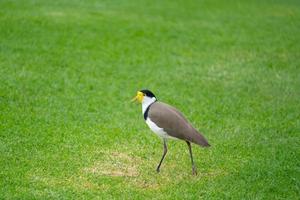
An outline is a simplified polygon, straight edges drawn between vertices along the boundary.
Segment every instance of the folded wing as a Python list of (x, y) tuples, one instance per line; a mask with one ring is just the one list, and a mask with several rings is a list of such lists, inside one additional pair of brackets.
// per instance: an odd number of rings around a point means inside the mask
[(158, 127), (163, 128), (166, 133), (173, 137), (175, 137), (184, 140), (189, 141), (202, 146), (206, 147), (210, 146), (206, 139), (205, 139), (203, 135), (196, 130), (186, 119), (181, 112), (180, 112), (175, 108), (164, 103), (160, 102), (156, 102), (152, 104), (148, 114), (148, 116)]

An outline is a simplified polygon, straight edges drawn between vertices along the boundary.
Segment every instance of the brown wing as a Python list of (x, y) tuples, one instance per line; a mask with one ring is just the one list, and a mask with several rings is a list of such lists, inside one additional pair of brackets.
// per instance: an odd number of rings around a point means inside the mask
[(161, 102), (156, 102), (151, 105), (151, 106), (149, 110), (148, 117), (159, 127), (164, 129), (170, 136), (195, 143), (202, 146), (210, 146), (207, 141), (196, 129), (192, 127), (183, 115), (183, 114), (173, 107)]

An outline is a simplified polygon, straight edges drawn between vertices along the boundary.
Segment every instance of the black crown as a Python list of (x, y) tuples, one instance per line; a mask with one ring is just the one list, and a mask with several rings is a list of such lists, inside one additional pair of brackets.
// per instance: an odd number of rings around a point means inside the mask
[(154, 94), (149, 90), (145, 89), (139, 91), (145, 94), (145, 95), (152, 98), (153, 97), (155, 97), (156, 98)]

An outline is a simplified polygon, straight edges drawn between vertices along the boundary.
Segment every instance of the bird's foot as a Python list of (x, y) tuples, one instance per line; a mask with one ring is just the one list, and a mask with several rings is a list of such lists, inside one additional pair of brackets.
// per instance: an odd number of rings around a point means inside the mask
[(193, 166), (192, 170), (192, 174), (196, 176), (197, 175), (197, 171), (196, 167)]
[(161, 172), (160, 171), (160, 168), (159, 167), (156, 169), (157, 173)]

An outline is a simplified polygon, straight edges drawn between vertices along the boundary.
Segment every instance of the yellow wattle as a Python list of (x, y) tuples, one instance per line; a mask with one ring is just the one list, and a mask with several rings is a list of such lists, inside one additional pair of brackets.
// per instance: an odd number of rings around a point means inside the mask
[(136, 97), (137, 101), (141, 103), (142, 103), (144, 96), (144, 94), (142, 92), (138, 91)]

